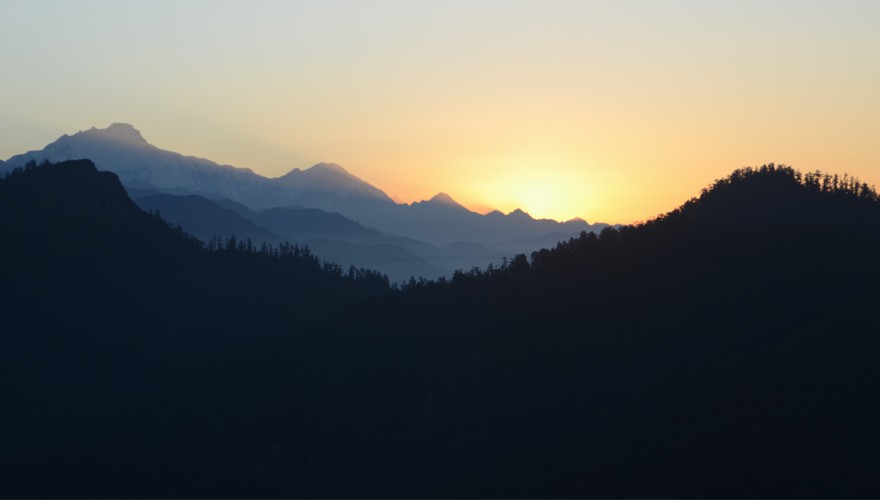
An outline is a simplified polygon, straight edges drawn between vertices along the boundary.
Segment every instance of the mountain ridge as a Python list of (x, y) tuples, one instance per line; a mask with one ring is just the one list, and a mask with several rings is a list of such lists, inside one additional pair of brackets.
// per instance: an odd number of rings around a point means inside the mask
[(91, 127), (87, 132), (96, 135), (105, 137), (109, 139), (127, 143), (131, 145), (149, 148), (156, 148), (145, 140), (141, 132), (128, 123), (115, 122), (104, 129), (99, 129), (95, 127)]
[(435, 203), (449, 205), (449, 206), (465, 208), (465, 207), (452, 198), (450, 195), (444, 192), (438, 192), (429, 200), (426, 201), (429, 203)]
[(380, 189), (349, 173), (341, 166), (330, 163), (320, 163), (306, 170), (296, 168), (277, 178), (264, 177), (248, 169), (218, 164), (206, 159), (186, 156), (156, 147), (148, 143), (136, 128), (128, 124), (115, 123), (105, 129), (91, 129), (63, 136), (44, 148), (13, 156), (6, 163), (5, 171), (28, 162), (58, 161), (80, 158), (91, 158), (100, 169), (116, 172), (127, 189), (146, 191), (153, 189), (169, 194), (182, 195), (194, 194), (211, 199), (227, 198), (256, 210), (295, 205), (340, 213), (369, 227), (444, 246), (457, 241), (471, 241), (482, 244), (526, 238), (563, 231), (574, 237), (581, 231), (600, 231), (606, 224), (590, 224), (577, 218), (563, 223), (547, 219), (536, 220), (516, 212), (501, 217), (480, 215), (455, 202), (450, 196), (440, 193), (430, 200), (409, 204), (398, 204)]
[(231, 209), (221, 207), (210, 200), (197, 195), (178, 196), (166, 194), (152, 194), (135, 198), (134, 202), (144, 211), (157, 214), (165, 220), (178, 225), (188, 233), (206, 244), (217, 237), (224, 241), (232, 235), (241, 240), (252, 240), (256, 245), (265, 244), (275, 245), (289, 240), (256, 224)]
[[(266, 243), (272, 245), (282, 241), (308, 245), (316, 255), (343, 265), (373, 269), (386, 274), (394, 281), (403, 282), (411, 277), (431, 279), (451, 275), (455, 269), (469, 269), (499, 262), (519, 251), (531, 251), (538, 247), (527, 244), (504, 245), (502, 249), (470, 244), (468, 252), (463, 252), (461, 245), (437, 246), (424, 242), (381, 232), (364, 226), (337, 213), (329, 213), (316, 208), (282, 207), (254, 211), (231, 200), (210, 200), (197, 195), (174, 195), (146, 192), (132, 197), (143, 210), (159, 213), (164, 220), (180, 227), (206, 244), (220, 237), (234, 236), (240, 240), (249, 240), (258, 246)], [(552, 236), (548, 244), (553, 244), (569, 235), (559, 234)]]

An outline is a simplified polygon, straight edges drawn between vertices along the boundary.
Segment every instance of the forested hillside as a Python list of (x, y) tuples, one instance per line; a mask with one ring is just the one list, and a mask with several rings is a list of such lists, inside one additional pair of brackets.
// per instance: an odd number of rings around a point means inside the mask
[[(18, 170), (0, 181), (0, 322), (0, 376), (4, 409), (0, 416), (5, 431), (0, 442), (0, 495), (28, 496), (39, 490), (8, 489), (20, 484), (17, 466), (27, 468), (31, 461), (52, 460), (56, 453), (86, 453), (91, 445), (140, 421), (154, 422), (170, 412), (170, 400), (188, 392), (193, 375), (258, 340), (296, 332), (302, 325), (357, 299), (389, 291), (387, 278), (372, 271), (342, 269), (331, 263), (323, 263), (306, 249), (291, 245), (256, 250), (247, 242), (226, 241), (212, 250), (133, 205), (114, 174), (97, 172), (90, 161), (73, 161)], [(70, 490), (49, 475), (27, 484), (29, 488), (55, 487), (56, 496), (76, 496), (78, 490)]]
[(873, 430), (880, 413), (875, 396), (880, 380), (880, 338), (874, 314), (880, 306), (880, 208), (875, 191), (853, 180), (770, 166), (736, 172), (673, 212), (642, 225), (588, 235), (485, 272), (459, 273), (449, 282), (413, 284), (402, 293), (356, 305), (307, 336), (291, 338), (254, 355), (270, 359), (245, 388), (263, 407), (246, 417), (225, 406), (230, 422), (244, 417), (264, 464), (259, 476), (263, 494), (289, 496), (666, 497), (877, 496), (880, 485), (872, 466), (880, 457), (880, 436)]
[[(31, 230), (28, 245), (4, 255), (4, 317), (16, 321), (3, 334), (7, 396), (14, 402), (1, 418), (25, 432), (3, 438), (0, 479), (5, 496), (397, 497), (872, 497), (880, 495), (880, 436), (877, 432), (880, 341), (875, 315), (880, 305), (880, 204), (875, 190), (854, 180), (770, 165), (733, 172), (675, 211), (643, 224), (590, 234), (484, 271), (458, 272), (451, 280), (412, 282), (401, 291), (388, 292), (382, 279), (369, 273), (329, 272), (301, 249), (266, 253), (239, 248), (209, 252), (144, 213), (129, 211), (125, 200), (47, 194), (71, 184), (60, 169), (31, 169), (0, 182), (4, 240), (39, 226), (53, 229), (51, 238)], [(53, 208), (29, 224), (15, 222), (18, 192)], [(82, 192), (119, 182), (82, 164)], [(57, 222), (57, 218), (91, 210), (107, 215), (99, 225)], [(252, 332), (260, 341), (234, 345), (242, 332)], [(259, 335), (287, 321), (286, 335)], [(160, 337), (161, 353), (148, 354)], [(293, 309), (264, 318), (286, 304)]]

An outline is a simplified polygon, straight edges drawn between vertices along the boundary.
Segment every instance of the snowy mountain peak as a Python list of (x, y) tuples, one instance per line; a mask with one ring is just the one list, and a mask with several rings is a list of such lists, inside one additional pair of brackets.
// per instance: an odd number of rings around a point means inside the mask
[(131, 146), (138, 146), (145, 147), (150, 145), (144, 138), (140, 132), (130, 124), (122, 123), (114, 123), (104, 129), (98, 129), (94, 127), (88, 130), (75, 134), (75, 136), (79, 135), (125, 144)]
[[(317, 208), (329, 211), (339, 211), (344, 210), (342, 206), (348, 204), (343, 199), (350, 199), (352, 206), (364, 203), (387, 203), (393, 205), (394, 203), (384, 192), (350, 173), (340, 166), (332, 163), (320, 163), (304, 170), (296, 168), (275, 179), (279, 186), (283, 186), (287, 191), (296, 195), (296, 203), (312, 208)], [(353, 211), (358, 214), (360, 209)]]
[(433, 197), (428, 201), (432, 203), (437, 203), (445, 205), (456, 206), (462, 206), (457, 202), (448, 194), (443, 192), (439, 192)]
[(326, 171), (330, 171), (343, 174), (350, 175), (348, 171), (338, 164), (322, 162), (317, 164), (313, 166), (307, 170)]
[(508, 213), (508, 217), (513, 217), (519, 219), (533, 219), (530, 214), (518, 208)]
[(334, 163), (323, 163), (323, 162), (314, 165), (304, 170), (298, 168), (294, 168), (280, 178), (297, 178), (304, 174), (309, 178), (313, 177), (320, 174), (331, 173), (341, 174), (347, 177), (354, 177), (349, 172), (339, 165)]

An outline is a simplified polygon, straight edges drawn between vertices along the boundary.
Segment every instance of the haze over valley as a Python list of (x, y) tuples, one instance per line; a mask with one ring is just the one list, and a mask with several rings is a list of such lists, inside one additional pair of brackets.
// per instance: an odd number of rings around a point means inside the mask
[(320, 257), (348, 266), (371, 268), (387, 274), (395, 280), (449, 276), (456, 270), (497, 264), (504, 258), (553, 246), (584, 231), (600, 231), (607, 223), (590, 224), (577, 218), (563, 223), (547, 219), (537, 220), (518, 209), (506, 215), (496, 210), (484, 215), (468, 210), (447, 194), (439, 193), (429, 200), (408, 204), (397, 203), (376, 187), (350, 174), (340, 165), (322, 163), (303, 170), (296, 168), (278, 178), (265, 178), (252, 171), (164, 150), (149, 144), (134, 126), (117, 122), (103, 129), (92, 128), (59, 138), (42, 149), (13, 156), (1, 168), (7, 171), (27, 164), (90, 158), (99, 169), (116, 173), (134, 201), (145, 210), (158, 212), (166, 219), (206, 243), (213, 238), (249, 239), (256, 245), (287, 242), (307, 245)]

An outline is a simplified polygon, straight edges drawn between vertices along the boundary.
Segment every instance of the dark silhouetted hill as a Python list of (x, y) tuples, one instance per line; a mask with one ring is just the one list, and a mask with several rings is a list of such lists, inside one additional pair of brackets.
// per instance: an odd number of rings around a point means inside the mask
[[(156, 370), (140, 370), (145, 363), (112, 365), (149, 342), (128, 335), (141, 318), (163, 313), (167, 297), (147, 304), (105, 336), (114, 342), (95, 350), (77, 350), (79, 317), (62, 314), (50, 336), (39, 328), (29, 330), (49, 359), (77, 369), (45, 370), (54, 363), (9, 354), (4, 364), (25, 386), (6, 384), (16, 404), (1, 414), (25, 431), (22, 438), (4, 437), (1, 483), (6, 496), (347, 497), (875, 497), (880, 494), (876, 465), (879, 459), (880, 339), (875, 316), (880, 304), (880, 202), (873, 189), (852, 179), (767, 166), (737, 171), (670, 213), (638, 226), (587, 233), (547, 250), (518, 256), (485, 271), (458, 272), (448, 281), (412, 281), (397, 294), (365, 296), (282, 337), (268, 338), (230, 350), (214, 361), (188, 353), (185, 359), (204, 360), (169, 391)], [(73, 384), (96, 400), (100, 394), (115, 398), (113, 418), (84, 411), (75, 392), (58, 389)], [(250, 316), (254, 304), (226, 302), (213, 311), (227, 321)], [(259, 290), (263, 277), (237, 289), (240, 301)], [(198, 331), (206, 310), (195, 310), (187, 331)], [(104, 373), (115, 373), (120, 389), (106, 388)], [(44, 304), (49, 296), (34, 289), (29, 296)], [(49, 310), (57, 311), (66, 299), (51, 298)], [(79, 430), (79, 440), (52, 427)], [(229, 289), (214, 281), (215, 298)], [(234, 284), (236, 273), (217, 273)]]
[[(0, 423), (7, 430), (0, 439), (0, 496), (30, 496), (29, 475), (19, 476), (22, 468), (43, 477), (38, 482), (58, 496), (75, 496), (86, 491), (68, 488), (45, 468), (74, 450), (86, 450), (111, 436), (126, 435), (137, 423), (155, 425), (172, 415), (206, 364), (217, 365), (226, 356), (261, 339), (285, 335), (351, 301), (388, 291), (388, 279), (377, 273), (343, 269), (319, 261), (306, 249), (291, 245), (256, 250), (246, 242), (226, 241), (220, 249), (207, 250), (197, 241), (141, 210), (128, 198), (115, 174), (97, 171), (90, 161), (74, 161), (21, 169), (0, 180), (0, 332), (0, 399), (4, 400)], [(87, 450), (83, 462), (60, 474), (69, 478), (81, 473), (78, 468), (94, 465)], [(120, 463), (131, 463), (128, 455)]]
[(880, 457), (880, 436), (874, 430), (880, 411), (875, 395), (880, 386), (880, 338), (874, 315), (880, 305), (880, 205), (874, 190), (853, 180), (768, 166), (735, 172), (677, 210), (646, 224), (584, 235), (550, 250), (516, 258), (486, 272), (460, 273), (441, 283), (411, 283), (402, 293), (352, 307), (312, 333), (272, 344), (256, 354), (264, 368), (245, 384), (262, 411), (230, 418), (227, 427), (244, 418), (262, 460), (261, 496), (564, 497), (875, 497), (880, 491), (874, 465)]

